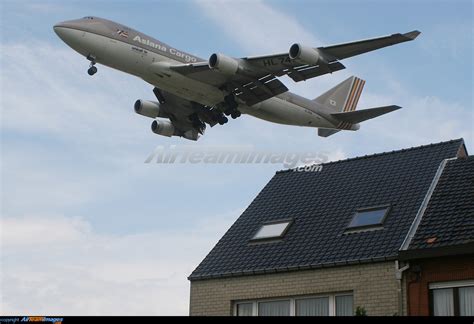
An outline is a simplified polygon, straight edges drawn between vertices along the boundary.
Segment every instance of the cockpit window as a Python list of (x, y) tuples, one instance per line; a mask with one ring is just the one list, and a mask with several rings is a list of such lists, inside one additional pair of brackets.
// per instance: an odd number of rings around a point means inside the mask
[(91, 19), (89, 20), (95, 19), (91, 16), (87, 16), (82, 19)]

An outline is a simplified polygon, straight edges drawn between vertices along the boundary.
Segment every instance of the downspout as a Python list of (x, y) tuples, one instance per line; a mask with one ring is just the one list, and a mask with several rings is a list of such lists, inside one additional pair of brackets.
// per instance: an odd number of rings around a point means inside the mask
[(399, 316), (403, 316), (403, 295), (402, 284), (403, 272), (409, 269), (409, 265), (408, 261), (407, 264), (401, 268), (399, 268), (399, 262), (397, 259), (395, 262), (395, 277), (397, 281), (398, 302), (398, 314)]

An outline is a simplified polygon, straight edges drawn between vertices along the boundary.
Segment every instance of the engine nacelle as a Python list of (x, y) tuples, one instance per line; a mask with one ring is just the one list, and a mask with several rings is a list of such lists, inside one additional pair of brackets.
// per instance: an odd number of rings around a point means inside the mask
[(199, 132), (196, 130), (187, 130), (189, 131), (183, 132), (185, 133), (181, 136), (189, 140), (197, 141), (200, 136)]
[(165, 117), (162, 112), (162, 109), (160, 109), (160, 105), (158, 102), (142, 100), (140, 99), (136, 101), (134, 105), (134, 109), (136, 113), (147, 117), (154, 118), (161, 117)]
[(160, 120), (156, 119), (158, 120), (153, 121), (151, 127), (152, 131), (156, 134), (169, 137), (173, 136), (175, 133), (175, 128), (172, 123), (168, 120)]
[(324, 60), (318, 50), (310, 47), (303, 46), (300, 44), (294, 44), (290, 47), (289, 54), (290, 59), (295, 59), (303, 62), (309, 65), (317, 65), (322, 62), (324, 62)]
[(232, 75), (236, 74), (239, 69), (239, 62), (235, 59), (224, 55), (219, 53), (215, 53), (211, 55), (209, 59), (208, 64), (211, 69), (215, 69), (225, 74)]

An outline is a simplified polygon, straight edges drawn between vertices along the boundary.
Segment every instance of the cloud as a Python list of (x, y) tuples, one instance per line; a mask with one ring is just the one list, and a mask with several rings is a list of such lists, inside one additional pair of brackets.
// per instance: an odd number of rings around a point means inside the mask
[[(3, 54), (2, 78), (3, 82), (2, 111), (2, 125), (5, 131), (19, 131), (32, 134), (44, 133), (53, 134), (64, 139), (73, 140), (79, 137), (108, 143), (112, 137), (116, 140), (131, 142), (139, 139), (132, 130), (137, 129), (138, 125), (135, 121), (132, 108), (134, 99), (128, 98), (124, 94), (142, 93), (147, 89), (138, 80), (109, 69), (108, 73), (99, 74), (92, 79), (86, 75), (87, 61), (68, 48), (59, 48), (44, 42), (33, 42), (29, 44), (2, 44), (0, 49)], [(119, 121), (128, 117), (132, 122), (117, 125)]]
[(25, 314), (102, 315), (188, 315), (189, 284), (186, 278), (242, 211), (236, 210), (227, 213), (211, 216), (198, 224), (194, 230), (189, 229), (164, 231), (158, 230), (136, 234), (116, 235), (107, 235), (94, 232), (91, 225), (83, 219), (59, 216), (27, 217), (4, 217), (0, 220), (2, 251), (2, 294), (4, 298), (1, 308), (2, 315)]
[(39, 13), (42, 14), (50, 14), (53, 12), (61, 12), (65, 10), (64, 6), (59, 3), (46, 3), (32, 2), (28, 2), (23, 4), (22, 4), (26, 10), (31, 11), (37, 14)]
[(429, 55), (448, 62), (451, 60), (469, 60), (472, 55), (472, 46), (474, 27), (472, 21), (461, 20), (454, 22), (447, 22), (441, 21), (432, 27), (424, 33), (424, 41), (420, 43), (421, 48)]
[[(373, 120), (365, 123), (362, 126), (365, 134), (383, 134), (385, 140), (389, 140), (392, 145), (400, 148), (405, 147), (421, 145), (459, 138), (464, 138), (468, 148), (474, 146), (474, 131), (472, 128), (474, 121), (474, 114), (469, 109), (458, 102), (453, 102), (444, 100), (436, 96), (421, 96), (397, 84), (391, 93), (384, 95), (377, 93), (367, 92), (361, 99), (361, 106), (368, 107), (385, 105), (389, 103), (395, 103), (403, 107), (403, 109), (383, 117), (384, 121)], [(386, 124), (395, 125), (396, 129), (391, 131), (387, 131)], [(367, 137), (367, 142), (371, 139)]]
[(305, 29), (296, 19), (283, 13), (260, 1), (195, 1), (202, 13), (210, 18), (217, 23), (224, 32), (231, 36), (233, 40), (252, 55), (265, 54), (269, 54), (276, 51), (283, 52), (288, 51), (290, 45), (296, 42), (300, 42), (314, 44), (320, 43), (316, 37)]

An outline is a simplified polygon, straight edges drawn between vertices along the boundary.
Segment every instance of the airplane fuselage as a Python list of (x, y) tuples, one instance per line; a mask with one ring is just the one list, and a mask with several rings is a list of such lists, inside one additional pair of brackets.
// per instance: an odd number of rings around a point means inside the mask
[[(170, 67), (175, 64), (205, 62), (206, 60), (177, 49), (153, 38), (123, 25), (97, 17), (87, 17), (82, 19), (68, 21), (55, 25), (54, 29), (58, 36), (73, 49), (89, 59), (106, 66), (137, 76), (156, 87), (192, 102), (196, 102), (206, 106), (213, 106), (224, 101), (225, 92), (215, 86), (198, 81), (173, 71)], [(251, 106), (247, 106), (243, 102), (239, 102), (238, 110), (249, 115), (272, 122), (281, 124), (327, 128), (337, 128), (338, 121), (331, 117), (331, 110), (313, 101), (289, 92), (284, 93)], [(355, 131), (360, 125), (356, 124), (348, 128)]]

